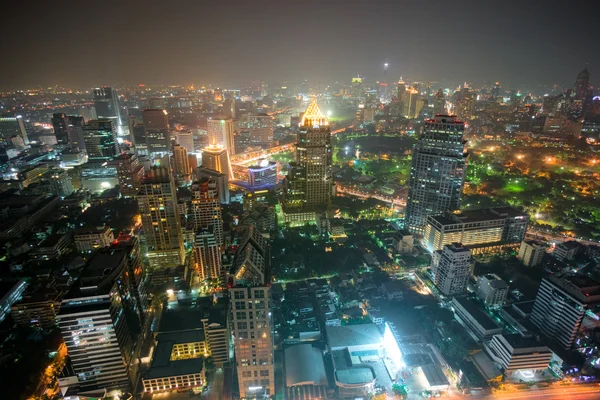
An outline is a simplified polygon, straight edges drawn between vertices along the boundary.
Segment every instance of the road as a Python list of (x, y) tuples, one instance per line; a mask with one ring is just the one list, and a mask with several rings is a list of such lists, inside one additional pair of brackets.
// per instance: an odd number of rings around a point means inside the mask
[(592, 245), (599, 246), (600, 244), (599, 242), (580, 239), (575, 237), (571, 237), (560, 235), (553, 234), (549, 232), (540, 231), (529, 229), (525, 235), (530, 239), (538, 239), (543, 237), (551, 241), (560, 242), (564, 242), (570, 240), (575, 240), (586, 245)]
[(537, 389), (525, 390), (516, 392), (512, 391), (506, 392), (499, 392), (486, 397), (492, 399), (529, 399), (536, 398), (569, 400), (576, 399), (600, 399), (600, 387), (596, 384), (588, 384), (582, 385), (542, 389)]
[(336, 184), (336, 193), (360, 198), (364, 200), (372, 198), (388, 203), (393, 204), (397, 208), (404, 208), (406, 205), (406, 200), (403, 198), (387, 196), (382, 195), (373, 193), (365, 192), (355, 188), (348, 186)]

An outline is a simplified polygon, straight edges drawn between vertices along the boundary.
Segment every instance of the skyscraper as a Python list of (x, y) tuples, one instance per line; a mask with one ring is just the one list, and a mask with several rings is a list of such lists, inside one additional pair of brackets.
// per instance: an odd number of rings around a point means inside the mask
[(216, 180), (211, 178), (204, 178), (200, 180), (193, 182), (191, 187), (192, 197), (189, 214), (193, 223), (193, 228), (195, 232), (201, 229), (212, 227), (217, 244), (220, 246), (224, 246), (222, 213), (218, 190), (218, 186)]
[(25, 145), (29, 144), (28, 135), (24, 123), (22, 116), (19, 115), (14, 117), (0, 117), (0, 140), (4, 138), (4, 141), (9, 142), (11, 137), (15, 135), (19, 136), (22, 138)]
[(229, 155), (234, 155), (235, 153), (233, 122), (232, 119), (226, 118), (211, 119), (213, 118), (207, 120), (207, 127), (208, 141), (209, 145), (216, 145), (224, 147), (228, 151)]
[(136, 196), (140, 189), (140, 185), (144, 178), (144, 166), (141, 164), (137, 155), (129, 153), (122, 153), (111, 162), (111, 164), (115, 165), (117, 170), (117, 175), (121, 194), (126, 197), (132, 197)]
[(148, 153), (167, 153), (170, 148), (170, 141), (168, 115), (167, 111), (163, 109), (147, 109), (143, 111), (143, 123), (147, 149)]
[(242, 398), (260, 398), (274, 395), (274, 380), (273, 343), (271, 333), (270, 293), (270, 276), (268, 247), (265, 240), (255, 227), (251, 226), (242, 241), (234, 262), (234, 274), (230, 283), (229, 293), (231, 301), (235, 358), (239, 387), (239, 393)]
[(271, 147), (273, 141), (274, 125), (273, 121), (273, 117), (266, 114), (259, 114), (257, 115), (253, 115), (249, 117), (249, 131), (250, 139), (251, 143), (256, 143), (262, 146), (267, 148)]
[(122, 125), (121, 112), (118, 96), (115, 90), (109, 87), (94, 88), (94, 105), (98, 119), (108, 119), (112, 121), (115, 127), (115, 130)]
[(446, 110), (446, 106), (445, 103), (446, 103), (444, 94), (442, 89), (439, 89), (434, 96), (434, 100), (433, 103), (434, 107), (433, 111), (433, 115), (441, 114), (445, 114)]
[(87, 153), (90, 160), (110, 160), (119, 154), (118, 144), (116, 138), (116, 127), (114, 124), (114, 120), (104, 119), (99, 120), (92, 120), (82, 127), (85, 150)]
[(453, 296), (466, 293), (471, 270), (471, 251), (458, 243), (443, 246), (444, 248), (433, 253), (432, 262), (432, 270), (436, 287), (446, 296)]
[(585, 276), (559, 278), (553, 275), (542, 280), (535, 301), (531, 316), (531, 320), (541, 333), (557, 342), (563, 349), (568, 349), (572, 346), (587, 309), (592, 305), (600, 303), (600, 283)]
[(314, 98), (302, 118), (296, 144), (296, 162), (292, 164), (292, 169), (288, 175), (288, 179), (286, 183), (286, 191), (284, 202), (285, 213), (312, 211), (326, 211), (330, 205), (332, 196), (332, 150), (330, 126), (327, 120), (322, 114)]
[(84, 145), (83, 128), (84, 122), (84, 118), (79, 116), (69, 116), (63, 113), (55, 113), (53, 115), (52, 122), (57, 142), (61, 144), (66, 144), (83, 149)]
[(222, 279), (222, 270), (221, 253), (214, 234), (214, 226), (210, 226), (205, 228), (201, 228), (196, 234), (195, 238), (194, 253), (195, 266), (202, 280), (209, 279)]
[(177, 144), (173, 146), (173, 168), (175, 177), (179, 179), (184, 180), (188, 179), (191, 173), (188, 156), (188, 152), (187, 148)]
[(135, 340), (140, 331), (140, 321), (135, 311), (136, 304), (132, 294), (135, 290), (135, 281), (127, 269), (128, 252), (125, 248), (99, 250), (84, 268), (76, 284), (62, 302), (57, 320), (72, 363), (80, 394), (103, 394), (105, 390), (119, 389), (128, 390), (135, 376)]
[(226, 149), (222, 146), (216, 145), (211, 145), (202, 149), (202, 166), (209, 169), (225, 174), (229, 179), (234, 179), (233, 172), (230, 162), (228, 153)]
[(176, 137), (176, 143), (184, 147), (186, 147), (189, 153), (193, 153), (195, 151), (194, 140), (193, 134), (191, 130), (180, 130), (182, 131), (177, 131), (175, 135)]
[(174, 267), (182, 264), (184, 260), (184, 253), (183, 240), (177, 204), (176, 187), (168, 165), (160, 167), (153, 167), (147, 174), (141, 185), (137, 198), (145, 237), (148, 250), (148, 259), (151, 267), (156, 268)]
[(578, 75), (574, 85), (574, 99), (577, 100), (586, 101), (589, 95), (590, 91), (590, 75), (586, 67), (585, 69), (581, 71)]
[(464, 183), (467, 155), (463, 138), (464, 122), (459, 121), (456, 116), (437, 115), (432, 119), (425, 121), (425, 125), (413, 152), (408, 191), (408, 196), (405, 217), (405, 227), (413, 234), (422, 235), (426, 224), (427, 216), (441, 214), (445, 212), (459, 209), (461, 196)]

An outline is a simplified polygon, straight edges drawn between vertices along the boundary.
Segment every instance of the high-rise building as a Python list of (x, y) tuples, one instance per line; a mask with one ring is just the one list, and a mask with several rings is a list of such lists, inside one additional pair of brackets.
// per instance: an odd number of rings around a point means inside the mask
[(233, 155), (236, 154), (235, 150), (234, 135), (233, 120), (229, 118), (220, 118), (212, 119), (213, 118), (207, 120), (207, 127), (208, 141), (209, 145), (217, 145), (223, 147), (228, 151), (229, 155)]
[(195, 239), (194, 252), (195, 268), (199, 273), (201, 279), (222, 279), (222, 271), (223, 273), (220, 249), (215, 237), (213, 224), (206, 228), (201, 228), (196, 234)]
[(229, 155), (225, 147), (217, 145), (211, 145), (202, 149), (202, 167), (210, 169), (219, 172), (228, 176), (229, 179), (234, 179), (232, 166), (230, 162)]
[(148, 153), (168, 153), (170, 149), (170, 140), (168, 116), (167, 110), (162, 109), (147, 109), (143, 111), (143, 121), (146, 144)]
[(173, 168), (174, 174), (176, 178), (184, 180), (188, 179), (191, 173), (188, 156), (188, 149), (178, 144), (173, 146)]
[(55, 137), (56, 135), (57, 142), (61, 144), (65, 144), (69, 142), (69, 137), (67, 129), (67, 119), (69, 118), (66, 114), (62, 113), (54, 113), (51, 121), (53, 126)]
[(193, 153), (195, 150), (194, 139), (193, 134), (191, 130), (181, 130), (183, 131), (178, 131), (175, 133), (176, 143), (188, 149), (188, 152)]
[(148, 171), (141, 185), (137, 198), (148, 251), (148, 259), (151, 267), (158, 268), (176, 267), (184, 263), (184, 255), (183, 238), (177, 204), (176, 187), (168, 165), (167, 166), (155, 167)]
[(486, 307), (495, 308), (501, 308), (505, 303), (509, 288), (508, 284), (497, 275), (495, 274), (486, 274), (477, 277), (477, 294), (480, 300), (482, 300)]
[(436, 115), (433, 119), (427, 120), (413, 152), (408, 191), (408, 196), (405, 217), (405, 227), (413, 234), (423, 235), (428, 216), (441, 214), (450, 211), (459, 209), (462, 191), (464, 184), (467, 156), (463, 134), (465, 124), (454, 116)]
[(208, 168), (203, 167), (199, 167), (194, 170), (194, 174), (197, 180), (201, 180), (204, 178), (214, 179), (217, 183), (217, 190), (219, 198), (221, 204), (230, 204), (230, 196), (228, 184), (229, 180), (228, 175), (219, 172)]
[(212, 227), (217, 244), (220, 246), (224, 246), (222, 212), (220, 200), (218, 192), (218, 186), (216, 180), (209, 178), (203, 178), (203, 179), (193, 182), (191, 187), (192, 197), (189, 213), (193, 224), (193, 228), (195, 232), (201, 229)]
[(29, 144), (28, 135), (24, 123), (22, 116), (19, 115), (14, 117), (0, 117), (0, 140), (4, 138), (4, 141), (8, 142), (12, 136), (16, 135), (21, 137), (25, 145)]
[(47, 173), (50, 183), (50, 191), (54, 194), (63, 198), (68, 196), (72, 194), (74, 190), (71, 177), (66, 170), (60, 169), (53, 169)]
[(287, 178), (284, 202), (284, 210), (285, 214), (309, 211), (324, 211), (329, 208), (332, 196), (332, 152), (331, 135), (329, 123), (322, 114), (314, 98), (301, 119), (296, 146), (296, 162), (292, 164), (292, 168)]
[(128, 118), (129, 130), (130, 138), (133, 144), (135, 149), (135, 153), (140, 156), (144, 155), (148, 155), (148, 150), (147, 146), (145, 130), (142, 117), (137, 117), (133, 115), (129, 115)]
[(255, 143), (263, 147), (267, 148), (271, 147), (273, 142), (274, 124), (273, 117), (266, 114), (259, 114), (257, 115), (253, 115), (249, 117), (249, 134), (251, 143)]
[(274, 375), (273, 342), (271, 331), (270, 292), (270, 276), (268, 247), (265, 240), (257, 229), (250, 227), (247, 232), (237, 253), (234, 263), (234, 274), (229, 285), (236, 367), (238, 378), (240, 397), (245, 398), (260, 398), (274, 395)]
[(458, 243), (444, 246), (444, 248), (435, 252), (432, 258), (432, 270), (436, 287), (446, 296), (453, 296), (466, 293), (469, 277), (471, 273), (471, 262), (472, 258), (470, 250)]
[(82, 127), (85, 150), (90, 160), (110, 160), (119, 154), (119, 147), (116, 138), (116, 127), (113, 120), (105, 119), (101, 119), (97, 120), (91, 120)]
[(518, 259), (527, 267), (532, 267), (537, 265), (541, 263), (544, 256), (546, 252), (546, 247), (541, 243), (539, 243), (533, 240), (523, 240), (521, 243), (518, 255)]
[(590, 93), (590, 75), (586, 67), (585, 69), (581, 71), (578, 75), (574, 85), (574, 100), (586, 101)]
[(500, 97), (500, 91), (501, 87), (499, 82), (495, 82), (495, 83), (492, 88), (491, 93), (491, 97), (494, 99), (496, 99)]
[(94, 88), (94, 106), (96, 113), (98, 119), (108, 119), (112, 121), (115, 127), (115, 131), (122, 123), (120, 105), (117, 93), (113, 88), (109, 87)]
[(140, 189), (140, 185), (144, 178), (144, 166), (141, 164), (137, 155), (129, 153), (122, 153), (110, 163), (116, 166), (116, 167), (120, 190), (121, 194), (126, 197), (132, 197), (136, 196)]
[(585, 276), (567, 277), (560, 278), (552, 275), (542, 280), (535, 301), (530, 319), (543, 335), (554, 340), (561, 348), (568, 349), (573, 345), (576, 334), (587, 310), (591, 306), (600, 303), (600, 283)]
[(440, 88), (436, 93), (434, 96), (434, 100), (433, 103), (434, 107), (433, 111), (433, 115), (441, 114), (445, 114), (446, 112), (446, 102), (444, 94), (442, 89)]
[(129, 390), (137, 369), (135, 361), (137, 356), (135, 342), (140, 331), (140, 321), (135, 312), (136, 303), (131, 295), (134, 289), (134, 283), (127, 267), (127, 249), (104, 249), (98, 251), (84, 268), (76, 284), (62, 302), (57, 319), (73, 368), (75, 381), (79, 388), (79, 393), (92, 395), (114, 389)]
[(264, 188), (275, 187), (277, 183), (277, 163), (274, 161), (269, 161), (265, 159), (261, 159), (257, 165), (252, 165), (248, 167), (248, 182), (251, 188)]
[(222, 108), (222, 112), (223, 116), (230, 119), (234, 119), (236, 117), (236, 113), (235, 98), (228, 98), (223, 101)]
[(454, 111), (459, 118), (466, 121), (470, 120), (473, 118), (475, 111), (475, 100), (476, 98), (474, 93), (469, 87), (465, 86), (459, 91), (455, 93), (454, 107)]
[(85, 105), (80, 107), (79, 111), (79, 115), (83, 118), (84, 122), (84, 123), (90, 120), (98, 119), (98, 118), (95, 107), (93, 106), (85, 106)]
[(433, 215), (428, 217), (422, 240), (422, 244), (431, 252), (442, 249), (445, 244), (460, 243), (471, 250), (473, 254), (501, 252), (509, 248), (517, 248), (525, 236), (529, 218), (528, 214), (508, 206), (491, 208), (467, 210), (459, 212), (448, 212), (442, 215)]

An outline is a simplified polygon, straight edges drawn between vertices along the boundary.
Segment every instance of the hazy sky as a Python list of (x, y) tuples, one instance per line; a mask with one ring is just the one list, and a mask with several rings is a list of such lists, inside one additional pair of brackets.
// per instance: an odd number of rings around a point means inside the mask
[(588, 62), (593, 84), (600, 75), (600, 36), (592, 1), (569, 1), (413, 0), (326, 0), (314, 1), (266, 0), (76, 1), (34, 1), (5, 1), (0, 16), (0, 89), (54, 84), (84, 86), (147, 83), (193, 83), (235, 86), (257, 79), (274, 82), (307, 78), (313, 81), (348, 80), (358, 72), (371, 80), (381, 79), (385, 59), (389, 60), (389, 80), (397, 80), (401, 75), (411, 80), (469, 81), (479, 83), (500, 80), (506, 86), (549, 84), (572, 85), (577, 74)]

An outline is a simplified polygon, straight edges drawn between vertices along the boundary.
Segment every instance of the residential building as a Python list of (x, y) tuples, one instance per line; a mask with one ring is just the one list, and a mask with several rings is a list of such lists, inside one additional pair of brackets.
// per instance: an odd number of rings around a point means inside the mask
[(173, 170), (175, 178), (183, 180), (188, 180), (191, 174), (191, 170), (188, 157), (188, 149), (178, 144), (173, 146)]
[(546, 251), (545, 247), (542, 243), (531, 240), (523, 240), (519, 249), (518, 258), (525, 266), (529, 267), (533, 267), (540, 264)]
[(234, 135), (233, 120), (229, 118), (211, 118), (207, 120), (207, 126), (208, 142), (210, 146), (216, 145), (220, 147), (225, 148), (230, 156), (236, 154), (235, 148)]
[(211, 178), (204, 178), (201, 180), (193, 182), (191, 186), (192, 198), (188, 215), (193, 223), (193, 228), (195, 232), (201, 229), (211, 227), (218, 246), (224, 246), (222, 210), (218, 190), (217, 181)]
[(578, 251), (580, 246), (579, 242), (572, 240), (563, 242), (556, 245), (552, 253), (557, 260), (565, 262), (573, 260)]
[(485, 346), (488, 353), (495, 362), (501, 366), (505, 374), (511, 374), (520, 370), (527, 371), (542, 371), (547, 369), (553, 355), (552, 351), (535, 337), (524, 337), (519, 334), (498, 334), (493, 336), (491, 341)]
[(452, 296), (466, 293), (468, 282), (471, 272), (472, 255), (470, 251), (459, 243), (454, 243), (450, 245), (445, 245), (443, 249), (437, 251), (433, 254), (432, 265), (432, 271), (434, 278), (434, 283), (440, 292), (447, 296)]
[(121, 194), (126, 197), (135, 197), (139, 191), (141, 183), (144, 177), (144, 166), (141, 164), (137, 155), (130, 153), (122, 153), (110, 163), (116, 166), (117, 175)]
[(71, 238), (70, 234), (62, 234), (54, 233), (39, 243), (37, 247), (32, 250), (29, 254), (31, 259), (40, 260), (54, 260), (58, 259), (72, 250), (68, 247), (71, 243)]
[(275, 392), (273, 346), (270, 305), (270, 258), (266, 241), (258, 231), (252, 227), (247, 230), (236, 255), (231, 281), (228, 285), (231, 302), (232, 328), (240, 396), (244, 398), (253, 397), (272, 396)]
[(152, 268), (161, 268), (176, 267), (184, 263), (184, 250), (180, 216), (177, 207), (176, 187), (167, 162), (167, 166), (154, 167), (149, 170), (141, 185), (137, 198), (140, 214), (148, 251), (148, 260)]
[(202, 228), (196, 233), (195, 237), (194, 252), (195, 268), (202, 280), (211, 279), (223, 280), (223, 271), (221, 259), (221, 252), (214, 233), (214, 225), (209, 225), (208, 227)]
[(455, 213), (447, 213), (443, 215), (427, 216), (423, 237), (423, 243), (429, 252), (433, 252), (442, 249), (444, 245), (452, 243), (460, 243), (471, 250), (473, 254), (497, 252), (507, 248), (516, 248), (524, 238), (529, 218), (528, 214), (507, 206), (484, 209), (467, 210)]
[(505, 303), (509, 288), (508, 284), (497, 275), (495, 274), (486, 274), (481, 276), (477, 277), (477, 294), (487, 307), (494, 308), (501, 308)]
[(433, 119), (427, 120), (417, 143), (413, 150), (412, 163), (408, 187), (408, 195), (405, 216), (405, 227), (412, 233), (420, 235), (424, 234), (428, 216), (442, 214), (448, 211), (453, 211), (460, 208), (460, 199), (464, 184), (467, 155), (463, 135), (465, 124), (455, 116), (437, 115)]
[(229, 175), (219, 172), (215, 170), (203, 167), (199, 167), (194, 170), (194, 175), (198, 180), (202, 180), (205, 178), (216, 180), (217, 184), (217, 190), (219, 198), (221, 204), (230, 204), (229, 179)]
[(89, 228), (85, 227), (77, 229), (75, 232), (74, 239), (77, 250), (81, 252), (91, 252), (97, 249), (110, 246), (115, 239), (112, 231), (109, 225)]
[(549, 277), (542, 279), (536, 298), (530, 320), (540, 331), (544, 335), (554, 340), (561, 348), (568, 349), (573, 345), (576, 334), (580, 326), (586, 311), (590, 306), (600, 303), (600, 283), (584, 276), (566, 277), (561, 278), (551, 275)]

